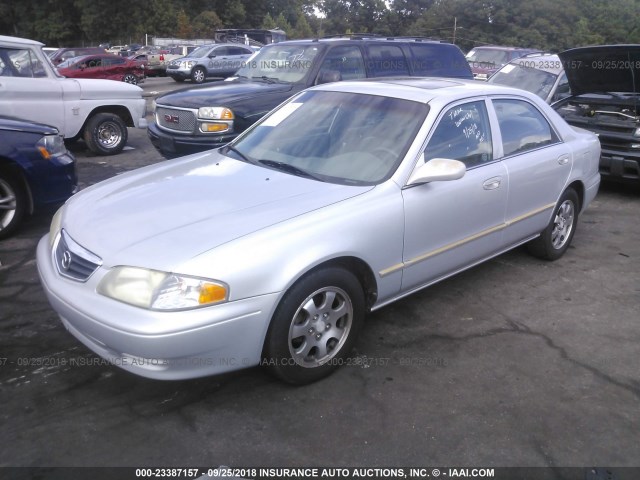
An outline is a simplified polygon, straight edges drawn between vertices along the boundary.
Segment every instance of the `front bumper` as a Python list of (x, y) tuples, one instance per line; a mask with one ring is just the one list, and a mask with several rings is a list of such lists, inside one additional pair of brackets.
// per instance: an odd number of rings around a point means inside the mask
[(151, 122), (148, 126), (147, 132), (151, 142), (158, 151), (164, 156), (168, 158), (186, 155), (220, 147), (230, 142), (239, 135), (237, 133), (231, 133), (223, 135), (207, 136), (195, 136), (187, 134), (171, 134), (160, 129), (156, 122)]
[(37, 246), (37, 262), (40, 279), (48, 299), (69, 332), (90, 349), (113, 364), (133, 373), (150, 378), (166, 380), (179, 380), (223, 373), (259, 364), (266, 331), (278, 297), (276, 293), (231, 302), (211, 307), (177, 312), (156, 312), (130, 306), (96, 293), (96, 286), (107, 271), (101, 267), (84, 283), (63, 278), (58, 273), (52, 259), (49, 237), (45, 235)]
[(166, 69), (166, 74), (172, 78), (184, 79), (188, 79), (191, 78), (191, 69), (187, 70), (181, 69), (172, 69), (168, 67)]

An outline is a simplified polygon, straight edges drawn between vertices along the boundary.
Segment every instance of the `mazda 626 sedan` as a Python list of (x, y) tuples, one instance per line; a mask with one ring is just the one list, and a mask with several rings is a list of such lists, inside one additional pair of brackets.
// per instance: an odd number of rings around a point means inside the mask
[[(588, 206), (598, 191), (600, 145), (595, 135), (569, 126), (540, 98), (527, 92), (479, 82), (412, 78), (326, 84), (297, 94), (227, 146), (143, 168), (97, 184), (75, 195), (56, 214), (49, 233), (38, 244), (38, 267), (47, 296), (68, 330), (94, 352), (129, 371), (156, 379), (185, 379), (263, 364), (285, 381), (300, 384), (317, 380), (333, 371), (348, 355), (367, 313), (526, 242), (533, 255), (552, 261), (564, 255), (575, 233), (579, 213)], [(209, 118), (225, 118), (224, 112), (212, 112)]]

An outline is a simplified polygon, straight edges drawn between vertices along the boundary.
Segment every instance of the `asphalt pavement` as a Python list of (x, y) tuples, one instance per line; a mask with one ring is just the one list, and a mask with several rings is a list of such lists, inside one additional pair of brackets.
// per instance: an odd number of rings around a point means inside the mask
[[(282, 384), (258, 368), (193, 381), (163, 382), (137, 377), (103, 362), (67, 332), (47, 302), (37, 277), (35, 244), (48, 230), (51, 214), (31, 217), (17, 235), (0, 243), (0, 466), (203, 466), (262, 467), (321, 466), (640, 466), (640, 221), (640, 188), (605, 185), (590, 208), (581, 216), (572, 247), (563, 258), (551, 264), (529, 256), (522, 247), (370, 314), (350, 360), (330, 378), (301, 388)], [(151, 146), (144, 130), (130, 130), (129, 147), (115, 157), (97, 157), (86, 151), (81, 141), (75, 147), (81, 188), (131, 169), (163, 161)], [(158, 79), (143, 86), (148, 93), (171, 79)]]

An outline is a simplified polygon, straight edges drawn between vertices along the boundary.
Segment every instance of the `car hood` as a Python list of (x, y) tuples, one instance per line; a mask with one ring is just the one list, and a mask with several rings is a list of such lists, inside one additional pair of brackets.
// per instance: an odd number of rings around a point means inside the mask
[[(80, 79), (68, 78), (67, 81), (73, 81), (78, 83), (80, 94), (80, 99), (92, 100), (99, 99), (107, 99), (113, 101), (116, 99), (129, 98), (142, 98), (142, 88), (125, 82), (119, 82), (111, 80), (99, 79)], [(64, 76), (64, 69), (59, 69), (60, 74)]]
[(220, 82), (210, 85), (189, 88), (166, 94), (161, 96), (156, 99), (156, 104), (187, 108), (199, 108), (203, 106), (232, 106), (239, 101), (246, 102), (247, 99), (256, 96), (261, 96), (273, 93), (289, 92), (293, 89), (293, 85), (284, 83), (272, 83), (257, 81), (233, 80)]
[(58, 134), (58, 129), (52, 126), (34, 122), (24, 120), (14, 117), (4, 115), (0, 115), (0, 130), (27, 132), (42, 134), (42, 135), (49, 134)]
[(640, 93), (640, 45), (610, 45), (575, 48), (558, 54), (564, 67), (571, 90), (574, 95), (611, 92)]
[(150, 268), (170, 270), (202, 253), (240, 237), (292, 218), (363, 193), (373, 187), (337, 185), (295, 176), (232, 159), (213, 150), (137, 170), (106, 181), (89, 188), (71, 198), (67, 207), (62, 226), (74, 240), (103, 259), (106, 264), (143, 265)]

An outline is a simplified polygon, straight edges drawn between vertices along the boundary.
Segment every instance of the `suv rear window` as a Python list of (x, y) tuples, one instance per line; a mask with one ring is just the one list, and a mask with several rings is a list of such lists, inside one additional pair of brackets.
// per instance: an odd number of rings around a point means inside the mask
[(409, 45), (409, 49), (412, 55), (411, 64), (414, 75), (418, 76), (471, 77), (471, 72), (468, 64), (464, 59), (457, 48), (442, 44), (426, 44), (415, 43)]

